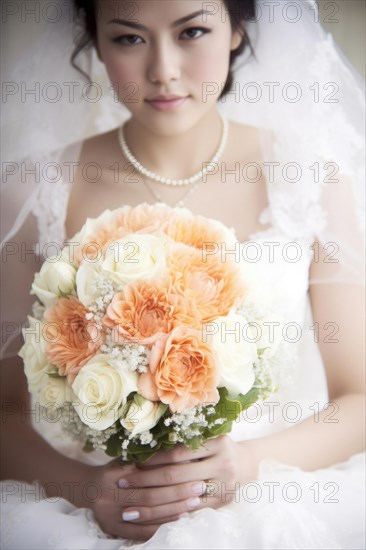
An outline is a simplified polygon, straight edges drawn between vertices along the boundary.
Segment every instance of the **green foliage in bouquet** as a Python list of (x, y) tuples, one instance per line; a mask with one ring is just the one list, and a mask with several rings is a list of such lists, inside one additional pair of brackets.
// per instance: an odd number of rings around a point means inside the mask
[[(220, 398), (218, 404), (199, 407), (191, 411), (190, 421), (188, 425), (179, 427), (179, 419), (188, 418), (186, 412), (173, 414), (168, 408), (159, 421), (148, 433), (150, 437), (143, 443), (138, 435), (130, 439), (127, 431), (122, 427), (107, 440), (105, 452), (108, 456), (115, 457), (122, 456), (124, 460), (136, 463), (144, 463), (153, 457), (159, 449), (168, 450), (180, 443), (194, 451), (200, 448), (208, 440), (230, 432), (233, 422), (237, 420), (242, 412), (258, 401), (259, 389), (255, 385), (246, 395), (231, 396), (226, 388), (219, 388)], [(86, 453), (94, 450), (92, 443), (88, 439), (83, 449)], [(138, 396), (134, 394), (128, 405)]]

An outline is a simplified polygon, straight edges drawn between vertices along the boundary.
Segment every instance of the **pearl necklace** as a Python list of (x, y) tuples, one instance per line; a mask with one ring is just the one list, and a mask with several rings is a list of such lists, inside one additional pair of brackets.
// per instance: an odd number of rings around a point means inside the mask
[(136, 170), (150, 179), (169, 186), (180, 186), (192, 184), (201, 179), (209, 172), (215, 169), (215, 165), (219, 160), (226, 146), (228, 134), (228, 123), (226, 118), (222, 117), (222, 134), (220, 143), (217, 151), (213, 158), (207, 163), (206, 167), (191, 177), (184, 179), (172, 179), (161, 176), (152, 172), (146, 168), (134, 157), (126, 143), (124, 133), (124, 123), (121, 127), (118, 132), (119, 143), (123, 153), (128, 160), (134, 167)]

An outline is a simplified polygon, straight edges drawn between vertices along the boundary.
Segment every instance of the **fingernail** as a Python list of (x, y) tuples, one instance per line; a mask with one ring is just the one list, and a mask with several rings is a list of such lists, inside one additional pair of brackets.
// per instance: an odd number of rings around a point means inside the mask
[(140, 513), (137, 511), (127, 511), (129, 512), (124, 512), (122, 515), (122, 519), (125, 521), (130, 521), (138, 519), (140, 517)]
[(126, 488), (130, 485), (129, 484), (128, 480), (124, 479), (119, 479), (118, 482), (118, 486), (121, 488)]
[(198, 497), (194, 497), (187, 500), (187, 505), (189, 508), (193, 508), (197, 507), (200, 503), (200, 499)]
[(200, 494), (200, 495), (204, 493), (206, 488), (206, 486), (205, 482), (198, 482), (200, 483), (195, 483), (192, 487), (192, 491), (196, 494)]

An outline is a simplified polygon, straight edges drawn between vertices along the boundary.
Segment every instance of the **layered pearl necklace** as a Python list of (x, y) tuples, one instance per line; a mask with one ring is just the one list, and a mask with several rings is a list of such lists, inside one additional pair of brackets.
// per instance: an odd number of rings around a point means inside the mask
[(154, 173), (143, 166), (135, 157), (131, 152), (125, 140), (124, 129), (125, 124), (122, 125), (118, 132), (119, 143), (124, 155), (136, 170), (148, 178), (162, 184), (170, 186), (184, 186), (192, 184), (203, 178), (207, 173), (215, 169), (215, 165), (220, 159), (227, 143), (228, 131), (228, 123), (226, 118), (222, 117), (222, 134), (219, 146), (213, 158), (206, 164), (205, 168), (201, 170), (197, 173), (190, 177), (185, 179), (177, 179), (167, 178)]

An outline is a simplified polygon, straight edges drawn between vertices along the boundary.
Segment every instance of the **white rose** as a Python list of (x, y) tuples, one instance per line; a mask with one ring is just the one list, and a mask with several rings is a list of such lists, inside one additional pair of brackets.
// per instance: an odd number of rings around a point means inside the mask
[(72, 385), (72, 389), (75, 395), (74, 406), (82, 422), (92, 428), (98, 430), (103, 430), (111, 426), (120, 416), (119, 411), (126, 403), (128, 395), (132, 392), (137, 390), (137, 386), (138, 374), (121, 366), (107, 354), (98, 354), (88, 361), (79, 371)]
[(96, 281), (100, 272), (100, 267), (96, 264), (91, 263), (87, 261), (83, 261), (80, 266), (76, 274), (76, 286), (78, 298), (85, 307), (89, 307), (95, 300), (100, 294), (96, 286)]
[(49, 364), (46, 355), (47, 344), (42, 334), (43, 323), (32, 317), (28, 316), (30, 327), (22, 330), (25, 342), (18, 354), (24, 361), (24, 370), (27, 378), (29, 391), (33, 393), (37, 392), (39, 389), (44, 376), (47, 376), (45, 372), (57, 372), (57, 368), (54, 366)]
[(284, 319), (279, 316), (270, 315), (267, 317), (256, 321), (258, 324), (258, 338), (256, 342), (257, 348), (259, 350), (264, 349), (266, 350), (262, 353), (262, 357), (269, 358), (275, 354), (282, 339), (282, 330), (285, 323)]
[[(210, 324), (211, 338), (211, 344), (221, 368), (221, 379), (219, 387), (223, 386), (227, 388), (230, 394), (246, 394), (253, 386), (255, 379), (253, 364), (258, 358), (256, 345), (253, 341), (251, 327), (246, 326), (248, 323), (244, 317), (233, 314), (231, 315), (217, 318)], [(211, 330), (211, 326), (215, 331)]]
[(107, 209), (96, 218), (87, 218), (83, 226), (80, 231), (73, 236), (69, 241), (71, 243), (77, 243), (81, 245), (86, 245), (89, 241), (90, 235), (95, 235), (103, 225), (108, 225), (111, 219), (112, 219), (116, 216), (116, 212)]
[(134, 400), (131, 404), (124, 418), (120, 421), (122, 426), (131, 432), (131, 436), (134, 436), (150, 429), (154, 427), (167, 409), (167, 405), (150, 401), (145, 399), (140, 396), (135, 396)]
[(101, 265), (102, 270), (113, 280), (118, 284), (126, 284), (140, 280), (146, 280), (163, 274), (166, 267), (166, 262), (165, 243), (163, 239), (151, 234), (140, 234), (134, 233), (125, 236), (124, 238), (114, 242), (109, 245), (105, 258)]
[(44, 407), (58, 408), (63, 406), (65, 403), (73, 401), (73, 394), (71, 389), (66, 380), (66, 377), (52, 377), (45, 374), (41, 385), (38, 397), (40, 405)]
[(75, 287), (76, 268), (67, 261), (67, 255), (62, 254), (60, 258), (53, 256), (45, 260), (41, 268), (40, 272), (36, 274), (32, 286), (31, 294), (35, 294), (43, 304), (48, 307), (54, 304), (58, 298), (63, 294), (70, 294)]

